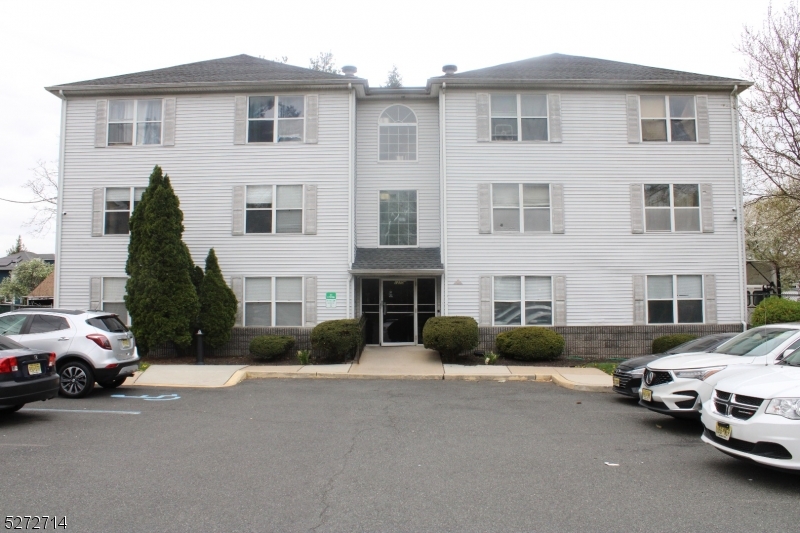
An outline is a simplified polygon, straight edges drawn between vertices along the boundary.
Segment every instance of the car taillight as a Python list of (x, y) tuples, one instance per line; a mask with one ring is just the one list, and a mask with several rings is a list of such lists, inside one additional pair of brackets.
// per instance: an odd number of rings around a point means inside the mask
[(16, 372), (18, 369), (16, 357), (7, 357), (9, 358), (0, 359), (0, 374)]
[(90, 334), (85, 337), (96, 343), (100, 348), (107, 350), (111, 350), (112, 348), (110, 343), (107, 337), (103, 335), (99, 334)]
[(50, 367), (54, 367), (55, 366), (56, 358), (56, 354), (54, 353), (50, 353), (49, 356), (49, 362), (48, 366)]

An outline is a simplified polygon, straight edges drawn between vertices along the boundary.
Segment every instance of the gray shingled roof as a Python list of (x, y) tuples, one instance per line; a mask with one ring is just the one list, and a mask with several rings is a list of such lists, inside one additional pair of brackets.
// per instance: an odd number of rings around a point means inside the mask
[(0, 270), (11, 271), (19, 264), (32, 259), (39, 258), (46, 262), (55, 262), (55, 254), (39, 254), (27, 251), (25, 251), (0, 258)]
[(59, 85), (54, 87), (72, 88), (104, 86), (111, 88), (115, 86), (174, 84), (250, 82), (291, 81), (354, 80), (341, 75), (328, 73), (290, 65), (242, 54), (235, 56), (192, 63), (159, 69)]
[(504, 64), (433, 78), (437, 80), (441, 79), (456, 80), (531, 81), (597, 81), (692, 82), (723, 82), (745, 84), (751, 84), (742, 80), (692, 73), (587, 57), (566, 55), (556, 53)]
[(395, 270), (442, 269), (440, 248), (357, 248), (352, 270)]

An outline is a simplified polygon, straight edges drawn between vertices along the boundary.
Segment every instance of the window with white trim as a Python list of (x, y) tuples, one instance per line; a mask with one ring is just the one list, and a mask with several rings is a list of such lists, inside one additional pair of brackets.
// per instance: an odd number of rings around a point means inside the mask
[(417, 191), (412, 190), (408, 191), (380, 191), (379, 210), (380, 246), (417, 246)]
[(644, 193), (645, 219), (645, 232), (697, 232), (701, 231), (700, 216), (700, 199), (699, 186), (695, 184), (645, 184), (643, 189)]
[(551, 228), (550, 184), (492, 184), (492, 215), (494, 232), (549, 232)]
[(122, 322), (128, 326), (130, 323), (128, 313), (125, 304), (124, 297), (126, 294), (126, 289), (127, 277), (102, 277), (101, 309), (104, 311), (117, 314)]
[(304, 118), (305, 96), (284, 96), (278, 95), (276, 96), (249, 96), (248, 101), (248, 130), (247, 143), (303, 142), (305, 123)]
[(125, 100), (109, 100), (108, 106), (108, 146), (125, 145), (160, 145), (162, 140), (163, 99), (127, 99)]
[(493, 281), (493, 325), (552, 325), (553, 294), (552, 285), (552, 278), (548, 276), (494, 276)]
[(133, 210), (141, 200), (145, 187), (139, 187), (135, 188), (129, 187), (120, 188), (115, 187), (111, 188), (105, 188), (104, 213), (104, 235), (125, 234), (129, 233), (129, 222)]
[(647, 277), (647, 320), (648, 324), (689, 323), (704, 323), (703, 298), (703, 280), (701, 275), (656, 275)]
[(245, 233), (303, 233), (303, 185), (258, 185), (246, 187), (245, 204), (246, 215)]
[(244, 285), (245, 304), (244, 309), (244, 326), (303, 326), (303, 277), (246, 277)]
[(414, 112), (406, 106), (397, 104), (389, 107), (380, 114), (379, 121), (379, 161), (417, 161), (417, 118)]
[(640, 95), (640, 102), (642, 142), (697, 142), (697, 137), (695, 97), (690, 95)]
[(491, 94), (491, 141), (548, 141), (548, 115), (547, 94)]

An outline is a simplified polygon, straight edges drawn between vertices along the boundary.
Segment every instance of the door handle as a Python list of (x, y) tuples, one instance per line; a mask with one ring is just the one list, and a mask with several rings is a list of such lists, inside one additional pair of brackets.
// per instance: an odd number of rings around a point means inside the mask
[(57, 340), (59, 341), (65, 341), (70, 339), (67, 337), (62, 337)]

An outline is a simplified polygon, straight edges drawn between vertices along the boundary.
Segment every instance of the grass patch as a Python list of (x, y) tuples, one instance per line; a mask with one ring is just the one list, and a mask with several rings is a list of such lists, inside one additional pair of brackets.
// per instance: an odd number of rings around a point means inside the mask
[(612, 375), (614, 371), (618, 365), (618, 363), (612, 362), (595, 362), (582, 365), (585, 368), (596, 368), (610, 375)]
[(140, 361), (138, 370), (141, 371), (143, 371), (147, 369), (151, 364), (147, 362), (141, 362)]

